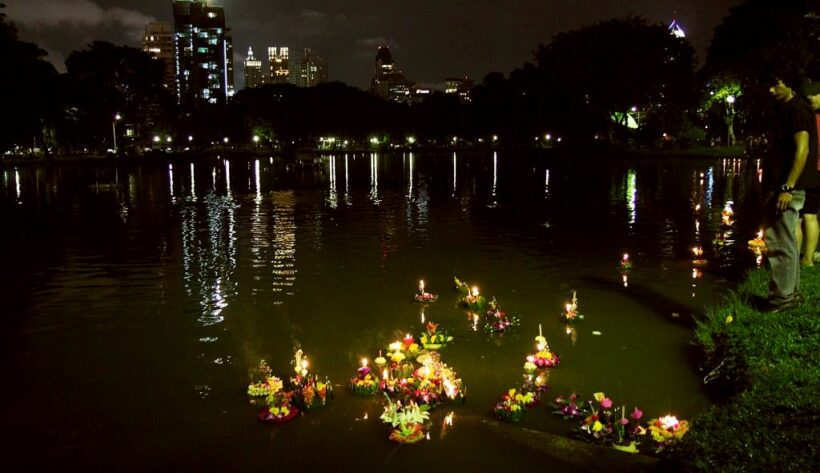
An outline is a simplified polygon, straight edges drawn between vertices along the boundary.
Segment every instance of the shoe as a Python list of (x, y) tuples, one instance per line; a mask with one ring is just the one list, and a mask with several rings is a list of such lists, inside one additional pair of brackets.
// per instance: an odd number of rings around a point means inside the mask
[(802, 301), (802, 295), (797, 295), (785, 303), (775, 304), (767, 301), (764, 307), (760, 309), (760, 312), (765, 313), (779, 313), (793, 309), (799, 307)]

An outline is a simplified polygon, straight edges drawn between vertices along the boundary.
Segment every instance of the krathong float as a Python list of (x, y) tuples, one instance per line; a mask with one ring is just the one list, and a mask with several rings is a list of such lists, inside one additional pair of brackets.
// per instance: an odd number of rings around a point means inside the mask
[(424, 424), (429, 418), (429, 406), (417, 404), (411, 401), (403, 406), (401, 400), (393, 402), (388, 396), (386, 406), (384, 412), (380, 417), (383, 422), (389, 424), (393, 429), (390, 434), (389, 439), (397, 443), (408, 444), (416, 443), (425, 437)]
[(502, 397), (500, 401), (495, 404), (494, 409), (495, 416), (500, 420), (510, 422), (518, 422), (522, 420), (524, 415), (525, 410), (535, 405), (538, 400), (532, 392), (525, 393), (520, 392), (513, 388), (508, 390)]
[(438, 301), (438, 295), (426, 292), (425, 291), (425, 284), (423, 280), (419, 280), (419, 292), (415, 294), (414, 298), (416, 302), (426, 303), (430, 303)]
[(543, 337), (540, 324), (539, 325), (539, 336), (535, 337), (537, 351), (533, 354), (526, 357), (526, 361), (524, 365), (525, 372), (531, 374), (540, 368), (553, 368), (559, 364), (560, 360), (558, 356), (550, 351), (548, 344), (545, 337)]
[(667, 415), (650, 421), (648, 429), (655, 444), (657, 453), (672, 444), (680, 440), (688, 431), (689, 426), (687, 420), (678, 420), (675, 416)]
[(378, 377), (368, 365), (368, 361), (365, 357), (362, 361), (362, 366), (357, 370), (357, 374), (350, 381), (350, 386), (354, 393), (358, 395), (370, 395), (378, 393), (380, 389), (380, 381)]
[(603, 393), (594, 393), (594, 399), (587, 402), (588, 408), (582, 403), (578, 403), (578, 396), (574, 393), (568, 397), (559, 396), (553, 405), (555, 414), (561, 415), (568, 420), (575, 420), (579, 422), (576, 432), (577, 436), (584, 440), (610, 446), (623, 452), (638, 453), (638, 447), (645, 438), (647, 431), (640, 423), (644, 413), (636, 407), (627, 415), (625, 406), (615, 407), (613, 401)]
[(481, 295), (477, 286), (473, 286), (468, 294), (463, 297), (462, 302), (468, 309), (479, 311), (484, 307), (486, 303), (486, 299)]
[(569, 420), (586, 417), (586, 411), (583, 404), (579, 405), (578, 402), (578, 394), (574, 393), (568, 396), (562, 395), (556, 398), (553, 405), (555, 414), (562, 415), (565, 420)]
[(455, 288), (460, 294), (463, 297), (470, 293), (470, 287), (468, 283), (461, 281), (458, 277), (454, 277)]
[(448, 335), (445, 330), (439, 330), (439, 325), (431, 321), (426, 323), (426, 333), (422, 333), (419, 338), (419, 340), (424, 349), (429, 350), (437, 350), (445, 346), (449, 343), (453, 341), (453, 337)]
[(703, 266), (707, 264), (707, 260), (703, 258), (703, 250), (701, 246), (692, 247), (692, 251), (695, 257), (696, 258), (691, 261), (694, 266)]
[(300, 411), (293, 403), (293, 392), (284, 390), (284, 384), (280, 378), (272, 375), (272, 371), (265, 360), (261, 360), (252, 375), (252, 381), (247, 390), (251, 405), (263, 405), (257, 416), (262, 421), (277, 424), (282, 424), (294, 419)]
[(393, 398), (432, 406), (446, 401), (460, 398), (464, 399), (465, 393), (462, 381), (452, 369), (440, 360), (440, 355), (434, 351), (422, 353), (416, 360), (417, 366), (411, 362), (391, 365), (391, 369), (385, 371), (380, 386), (384, 393)]
[(318, 376), (309, 372), (308, 368), (309, 364), (301, 349), (295, 353), (295, 357), (293, 362), (295, 375), (290, 380), (294, 395), (294, 399), (297, 405), (304, 410), (309, 410), (316, 407), (324, 406), (333, 396), (333, 390), (332, 385), (326, 377), (324, 381), (320, 381)]
[(632, 270), (633, 264), (630, 258), (628, 253), (624, 253), (622, 258), (619, 264), (619, 269), (622, 274), (628, 273)]
[(497, 300), (494, 297), (489, 304), (489, 308), (486, 312), (485, 330), (489, 332), (502, 333), (511, 327), (519, 325), (519, 319), (514, 316), (508, 316), (505, 312), (500, 310)]
[(754, 239), (748, 241), (748, 247), (751, 249), (755, 249), (765, 251), (766, 247), (766, 244), (763, 238), (764, 232), (763, 228), (761, 228), (756, 235)]
[(571, 323), (579, 321), (584, 319), (583, 315), (579, 313), (578, 306), (577, 292), (573, 290), (573, 294), (571, 302), (565, 304), (564, 311), (561, 316), (562, 320), (567, 323)]

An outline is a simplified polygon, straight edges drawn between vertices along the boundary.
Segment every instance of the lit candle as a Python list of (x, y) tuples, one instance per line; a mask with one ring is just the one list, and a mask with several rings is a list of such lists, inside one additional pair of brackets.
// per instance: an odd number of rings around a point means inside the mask
[(539, 337), (542, 337), (542, 326), (543, 325), (539, 324)]
[(479, 295), (479, 289), (476, 287), (478, 286), (473, 286), (472, 291), (472, 296), (474, 297), (478, 297)]
[(389, 378), (389, 371), (385, 368), (383, 371), (383, 380), (388, 380)]
[(366, 368), (368, 364), (368, 359), (366, 358), (361, 359), (362, 367), (364, 367)]
[(414, 343), (413, 337), (412, 335), (408, 333), (404, 338), (403, 341), (404, 345), (408, 347)]
[(423, 280), (420, 280), (419, 283), (419, 289), (420, 293), (424, 294), (424, 289), (425, 285)]

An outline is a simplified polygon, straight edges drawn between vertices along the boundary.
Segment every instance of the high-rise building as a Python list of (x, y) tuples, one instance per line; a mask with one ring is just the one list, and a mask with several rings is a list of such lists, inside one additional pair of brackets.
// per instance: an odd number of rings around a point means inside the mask
[(279, 84), (286, 84), (290, 82), (289, 47), (269, 47), (268, 52), (269, 66), (270, 70), (269, 73), (270, 83)]
[(389, 49), (387, 46), (380, 46), (377, 51), (375, 68), (371, 83), (370, 92), (385, 99), (400, 102), (409, 102), (410, 98), (410, 87), (412, 84), (408, 81), (400, 70), (396, 67)]
[(262, 61), (255, 58), (251, 47), (249, 47), (248, 53), (244, 63), (244, 68), (245, 88), (251, 88), (258, 87), (263, 84), (262, 67)]
[(145, 27), (145, 33), (143, 39), (143, 51), (150, 53), (155, 59), (164, 61), (165, 67), (165, 73), (163, 83), (166, 88), (171, 91), (176, 91), (176, 75), (174, 57), (174, 32), (172, 26), (166, 22), (149, 22)]
[(233, 95), (234, 89), (232, 39), (226, 27), (224, 11), (222, 7), (209, 5), (207, 0), (173, 0), (175, 43), (176, 92), (179, 103), (184, 106), (199, 106), (224, 103)]
[(459, 100), (463, 103), (467, 103), (471, 102), (471, 95), (474, 81), (468, 77), (463, 78), (449, 78), (445, 80), (445, 94), (454, 94), (458, 96)]
[(328, 81), (327, 62), (310, 48), (305, 48), (300, 64), (299, 81), (299, 86), (304, 87), (312, 87), (320, 83)]

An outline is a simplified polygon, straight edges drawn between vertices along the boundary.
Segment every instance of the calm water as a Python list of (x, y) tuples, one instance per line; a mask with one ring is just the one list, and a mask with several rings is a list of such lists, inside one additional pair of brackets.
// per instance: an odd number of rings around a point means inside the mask
[[(2, 310), (3, 426), (2, 455), (14, 464), (145, 470), (179, 468), (222, 471), (306, 467), (411, 470), (423, 465), (532, 469), (539, 458), (487, 425), (493, 403), (506, 389), (517, 385), (539, 325), (563, 363), (550, 376), (551, 394), (604, 391), (618, 404), (641, 407), (649, 417), (670, 413), (690, 419), (708, 406), (691, 345), (691, 318), (720, 295), (742, 271), (756, 264), (745, 243), (757, 232), (759, 196), (755, 161), (671, 159), (627, 161), (612, 158), (562, 159), (489, 152), (484, 154), (338, 155), (309, 166), (285, 166), (273, 160), (201, 160), (138, 164), (0, 168), (0, 254), (3, 258)], [(411, 447), (396, 447), (387, 440), (388, 430), (379, 420), (381, 399), (355, 397), (343, 388), (359, 363), (405, 333), (422, 331), (422, 317), (442, 324), (457, 340), (442, 355), (469, 387), (467, 403), (435, 409), (430, 441)], [(279, 428), (258, 422), (245, 394), (249, 369), (263, 357), (284, 377), (296, 346), (306, 351), (314, 369), (338, 385), (332, 405)], [(477, 285), (523, 322), (517, 330), (498, 338), (476, 330), (464, 311), (455, 306), (454, 274)], [(541, 406), (517, 426), (563, 434), (570, 427)], [(575, 289), (586, 318), (570, 336), (557, 316)], [(411, 299), (421, 278), (441, 299), (424, 310)], [(701, 244), (709, 261), (701, 276), (693, 272), (691, 247)], [(626, 285), (616, 269), (622, 253), (629, 252), (635, 265)], [(726, 206), (734, 211), (734, 225), (720, 223)], [(442, 418), (454, 410), (455, 425), (442, 431)]]

